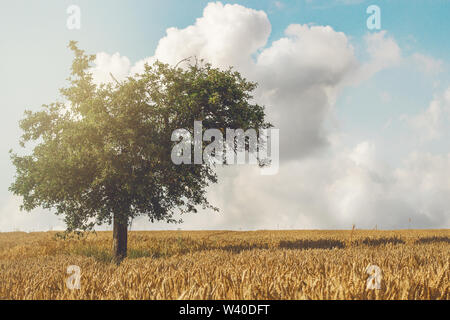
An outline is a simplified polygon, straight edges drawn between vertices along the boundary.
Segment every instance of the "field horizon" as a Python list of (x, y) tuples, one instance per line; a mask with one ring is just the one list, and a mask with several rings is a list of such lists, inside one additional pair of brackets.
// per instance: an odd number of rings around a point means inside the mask
[[(290, 228), (268, 229), (225, 229), (210, 229), (212, 228), (204, 229), (183, 229), (160, 229), (156, 230), (140, 229), (132, 229), (127, 232), (181, 232), (179, 231), (188, 232), (252, 232), (271, 231), (275, 232), (280, 231), (334, 231), (338, 232), (342, 231), (347, 232), (351, 232), (352, 228), (327, 228), (319, 229), (321, 228), (308, 229)], [(388, 232), (399, 231), (449, 231), (450, 233), (450, 228), (407, 228), (409, 227), (392, 229), (374, 228), (357, 228), (357, 227), (353, 230), (364, 231), (384, 231)], [(0, 234), (23, 233), (44, 233), (51, 232), (62, 233), (66, 231), (62, 229), (53, 229), (49, 230), (23, 231), (22, 230), (6, 231), (0, 231)], [(112, 226), (110, 230), (100, 230), (86, 231), (86, 233), (103, 233), (112, 232)]]

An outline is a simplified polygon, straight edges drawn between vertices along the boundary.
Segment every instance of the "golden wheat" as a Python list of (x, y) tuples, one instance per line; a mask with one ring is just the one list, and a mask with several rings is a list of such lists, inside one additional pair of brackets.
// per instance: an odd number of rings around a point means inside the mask
[[(119, 267), (110, 263), (111, 233), (106, 231), (87, 235), (79, 239), (59, 239), (56, 232), (34, 233), (0, 233), (0, 298), (5, 299), (444, 299), (449, 300), (450, 230), (410, 230), (398, 231), (351, 230), (347, 231), (266, 231), (244, 232), (218, 231), (182, 231), (130, 232), (128, 256)], [(382, 271), (381, 288), (372, 290), (366, 287), (368, 265), (377, 265)], [(69, 265), (78, 265), (81, 270), (81, 289), (73, 290), (67, 289), (66, 280), (69, 276), (66, 272)]]

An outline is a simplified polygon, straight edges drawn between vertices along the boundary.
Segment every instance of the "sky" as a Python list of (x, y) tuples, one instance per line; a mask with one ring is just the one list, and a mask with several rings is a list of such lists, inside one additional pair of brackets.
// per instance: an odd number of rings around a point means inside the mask
[[(264, 176), (253, 166), (232, 166), (219, 169), (219, 182), (208, 190), (210, 202), (221, 209), (219, 213), (204, 211), (183, 217), (184, 224), (149, 223), (144, 217), (134, 220), (131, 229), (220, 229), (245, 230), (268, 229), (351, 229), (353, 224), (358, 228), (398, 229), (403, 228), (450, 228), (450, 150), (448, 142), (450, 137), (450, 40), (450, 1), (441, 0), (427, 1), (300, 0), (296, 1), (141, 1), (135, 0), (5, 1), (0, 2), (0, 97), (2, 112), (0, 119), (0, 231), (40, 231), (65, 229), (62, 218), (40, 208), (28, 213), (19, 211), (21, 199), (7, 191), (16, 173), (9, 157), (9, 149), (19, 150), (18, 142), (21, 134), (18, 124), (25, 110), (38, 111), (41, 105), (61, 98), (58, 89), (65, 85), (72, 57), (67, 45), (70, 40), (77, 40), (81, 48), (97, 56), (92, 72), (97, 83), (110, 82), (109, 71), (119, 79), (143, 70), (143, 63), (158, 60), (172, 64), (190, 56), (200, 57), (220, 68), (232, 66), (250, 80), (258, 82), (255, 100), (266, 107), (267, 117), (280, 131), (280, 169), (276, 175)], [(368, 29), (367, 19), (372, 15), (366, 11), (371, 4), (380, 7), (380, 29)], [(74, 12), (66, 12), (72, 4), (80, 9), (80, 28), (70, 29), (67, 25)]]

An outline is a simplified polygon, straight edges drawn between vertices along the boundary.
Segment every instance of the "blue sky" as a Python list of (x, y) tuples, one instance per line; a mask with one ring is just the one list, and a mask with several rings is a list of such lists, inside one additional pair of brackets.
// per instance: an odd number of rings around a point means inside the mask
[[(335, 156), (347, 150), (357, 150), (357, 146), (376, 145), (377, 159), (393, 169), (387, 176), (402, 172), (404, 159), (415, 152), (444, 158), (449, 152), (448, 141), (449, 133), (444, 123), (437, 137), (422, 140), (420, 131), (417, 137), (410, 127), (413, 122), (419, 130), (430, 129), (433, 136), (435, 123), (425, 123), (421, 120), (406, 121), (425, 113), (432, 101), (439, 100), (450, 85), (449, 71), (450, 55), (450, 17), (450, 1), (396, 1), (320, 0), (284, 1), (222, 1), (222, 3), (238, 4), (243, 8), (263, 10), (270, 22), (271, 31), (264, 46), (253, 53), (254, 60), (263, 51), (285, 35), (286, 28), (292, 24), (315, 26), (331, 26), (334, 31), (344, 33), (354, 51), (355, 58), (363, 64), (371, 59), (366, 50), (366, 36), (376, 32), (366, 29), (367, 6), (375, 4), (381, 8), (381, 28), (396, 44), (401, 51), (401, 62), (382, 68), (366, 79), (340, 87), (332, 104), (335, 125), (340, 129), (329, 134), (328, 138), (339, 136), (343, 150), (324, 150)], [(0, 119), (0, 130), (3, 137), (0, 144), (0, 200), (3, 204), (0, 214), (0, 231), (14, 229), (44, 229), (61, 225), (47, 214), (36, 226), (9, 219), (8, 214), (14, 208), (8, 188), (15, 174), (7, 152), (11, 148), (17, 150), (20, 133), (18, 123), (25, 109), (38, 110), (41, 104), (52, 102), (58, 98), (58, 89), (63, 86), (68, 75), (71, 58), (67, 45), (70, 40), (78, 40), (82, 48), (91, 53), (104, 52), (128, 57), (132, 65), (144, 58), (153, 56), (160, 39), (166, 37), (166, 28), (175, 27), (180, 30), (194, 24), (210, 1), (144, 1), (132, 0), (60, 1), (52, 0), (44, 1), (1, 1), (0, 8), (0, 73), (1, 103), (3, 115)], [(448, 222), (448, 212), (442, 212), (434, 195), (449, 189), (435, 181), (436, 192), (419, 204), (428, 217), (421, 226), (438, 226)], [(341, 223), (329, 224), (322, 220), (309, 217), (297, 220), (296, 210), (319, 210), (318, 216), (328, 216), (319, 209), (311, 209), (310, 204), (300, 205), (294, 200), (285, 218), (287, 222), (293, 215), (300, 226), (323, 227), (340, 227)], [(81, 30), (67, 30), (67, 7), (72, 4), (78, 5), (81, 10)], [(202, 225), (199, 219), (186, 223), (190, 228), (237, 228), (236, 224), (220, 219), (213, 225)], [(267, 227), (255, 218), (243, 226), (249, 228)], [(420, 66), (421, 56), (430, 62), (428, 72)], [(445, 103), (441, 102), (441, 117), (446, 118)], [(329, 187), (344, 178), (324, 183)], [(439, 211), (439, 219), (434, 219), (433, 210)], [(401, 227), (400, 222), (391, 226)], [(419, 192), (419, 198), (427, 191)], [(350, 189), (350, 194), (358, 194)], [(408, 202), (402, 198), (399, 202)]]

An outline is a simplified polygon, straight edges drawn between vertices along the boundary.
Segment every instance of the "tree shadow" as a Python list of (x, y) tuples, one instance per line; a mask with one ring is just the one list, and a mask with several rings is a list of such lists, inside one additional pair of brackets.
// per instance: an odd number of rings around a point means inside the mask
[(303, 240), (287, 241), (280, 241), (279, 248), (284, 249), (295, 249), (299, 250), (312, 249), (332, 249), (336, 248), (340, 249), (345, 248), (345, 242), (338, 240), (315, 240), (301, 239)]
[(426, 244), (440, 242), (446, 243), (450, 243), (450, 238), (447, 236), (433, 236), (431, 237), (427, 237), (418, 239), (414, 242), (417, 244)]
[(405, 244), (405, 241), (400, 238), (392, 237), (388, 237), (390, 238), (366, 238), (356, 242), (359, 244), (361, 244), (369, 246), (377, 246), (391, 244), (396, 245), (401, 244)]
[(219, 247), (216, 249), (221, 250), (228, 251), (234, 253), (239, 253), (243, 251), (257, 249), (269, 249), (269, 248), (268, 244), (263, 244), (265, 243), (259, 244), (255, 244), (257, 243), (252, 244), (248, 243), (242, 243), (244, 244), (232, 245), (227, 245)]

